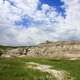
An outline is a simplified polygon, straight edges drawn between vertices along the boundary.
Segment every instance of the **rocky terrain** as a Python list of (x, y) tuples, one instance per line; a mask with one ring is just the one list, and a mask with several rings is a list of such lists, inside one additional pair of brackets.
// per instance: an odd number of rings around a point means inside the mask
[(74, 80), (74, 78), (70, 76), (70, 73), (66, 71), (62, 70), (51, 69), (54, 67), (49, 65), (44, 65), (32, 62), (28, 62), (27, 64), (26, 62), (26, 67), (30, 69), (38, 70), (42, 72), (46, 72), (49, 73), (53, 78), (53, 75), (56, 79), (57, 80)]
[(42, 43), (35, 46), (20, 47), (7, 47), (3, 48), (5, 47), (0, 47), (0, 56), (5, 57), (11, 57), (22, 56), (26, 56), (39, 57), (43, 57), (58, 58), (69, 58), (73, 59), (80, 58), (80, 41), (63, 41), (51, 42), (47, 41), (44, 43)]

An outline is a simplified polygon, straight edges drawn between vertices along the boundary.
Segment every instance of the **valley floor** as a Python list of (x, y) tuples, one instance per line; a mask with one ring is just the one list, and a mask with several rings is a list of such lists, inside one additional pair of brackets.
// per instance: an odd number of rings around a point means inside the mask
[(0, 80), (80, 80), (80, 60), (60, 60), (45, 58), (40, 58), (24, 57), (25, 58), (21, 57), (23, 58), (0, 58)]

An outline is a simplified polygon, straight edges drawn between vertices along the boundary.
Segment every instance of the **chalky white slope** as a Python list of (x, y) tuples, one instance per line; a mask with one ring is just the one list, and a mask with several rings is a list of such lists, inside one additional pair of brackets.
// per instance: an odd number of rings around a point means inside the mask
[[(64, 2), (65, 11), (66, 16), (65, 18), (56, 12), (55, 7), (52, 7), (47, 4), (43, 4), (42, 6), (42, 10), (38, 10), (38, 6), (40, 3), (40, 1), (38, 0), (0, 0), (0, 44), (7, 45), (30, 45), (37, 44), (41, 42), (43, 42), (47, 40), (53, 41), (58, 40), (80, 40), (80, 9), (80, 1), (78, 0), (62, 0), (62, 2)], [(23, 21), (24, 19), (24, 23)], [(28, 22), (25, 22), (26, 21)]]

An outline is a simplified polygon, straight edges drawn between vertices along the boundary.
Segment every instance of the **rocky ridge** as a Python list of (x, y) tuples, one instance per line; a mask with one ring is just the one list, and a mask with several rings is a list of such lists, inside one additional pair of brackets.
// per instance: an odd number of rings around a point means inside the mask
[(20, 56), (24, 56), (39, 57), (43, 57), (58, 58), (71, 58), (71, 59), (75, 58), (73, 59), (80, 58), (80, 41), (63, 41), (51, 42), (47, 41), (44, 43), (42, 43), (38, 45), (34, 46), (20, 47), (13, 47), (15, 48), (11, 47), (12, 48), (9, 47), (5, 49), (4, 48), (0, 48), (0, 56), (5, 57), (12, 57), (15, 56), (13, 57)]

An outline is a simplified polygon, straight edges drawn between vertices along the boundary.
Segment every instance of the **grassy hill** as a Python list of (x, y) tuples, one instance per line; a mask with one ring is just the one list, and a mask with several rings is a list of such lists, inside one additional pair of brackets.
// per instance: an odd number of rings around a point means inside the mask
[[(56, 43), (52, 42), (45, 42), (47, 43), (43, 43), (36, 46), (14, 46), (16, 47), (8, 46), (0, 46), (0, 56), (2, 56), (2, 54), (13, 55), (10, 57), (0, 57), (0, 80), (60, 80), (60, 79), (56, 79), (55, 75), (52, 75), (48, 72), (44, 72), (45, 69), (43, 67), (43, 71), (37, 70), (38, 69), (33, 69), (33, 67), (36, 67), (35, 63), (34, 65), (29, 65), (27, 64), (26, 66), (26, 63), (31, 62), (38, 63), (36, 64), (41, 64), (40, 66), (46, 65), (48, 66), (52, 66), (50, 70), (54, 71), (55, 70), (65, 71), (69, 73), (67, 74), (66, 75), (67, 79), (61, 79), (63, 80), (80, 80), (80, 58), (75, 59), (77, 55), (78, 58), (80, 54), (80, 42), (54, 42)], [(11, 57), (15, 54), (16, 56), (17, 54), (24, 55), (22, 54), (26, 51), (25, 57)], [(69, 58), (71, 59), (66, 59), (67, 54), (68, 55), (68, 56), (73, 56)], [(65, 54), (65, 58), (61, 56), (64, 56)], [(57, 55), (56, 56), (56, 57), (53, 56)], [(48, 57), (48, 56), (52, 56), (50, 57)], [(28, 54), (29, 56), (26, 55)], [(30, 67), (32, 68), (28, 68), (29, 67)], [(47, 56), (46, 58), (45, 56), (46, 56)], [(63, 76), (62, 74), (61, 76)]]
[(67, 80), (71, 80), (70, 77), (70, 76), (73, 77), (74, 80), (80, 80), (80, 61), (78, 60), (73, 61), (69, 60), (60, 60), (50, 59), (44, 58), (46, 59), (40, 58), (33, 58), (26, 57), (22, 58), (0, 58), (0, 80), (56, 80), (56, 79), (53, 75), (53, 78), (50, 74), (43, 72), (42, 72), (38, 70), (29, 69), (25, 67), (25, 63), (28, 62), (34, 62), (42, 64), (49, 65), (53, 66), (53, 69), (62, 70), (64, 70), (70, 73), (70, 75), (69, 75)]

